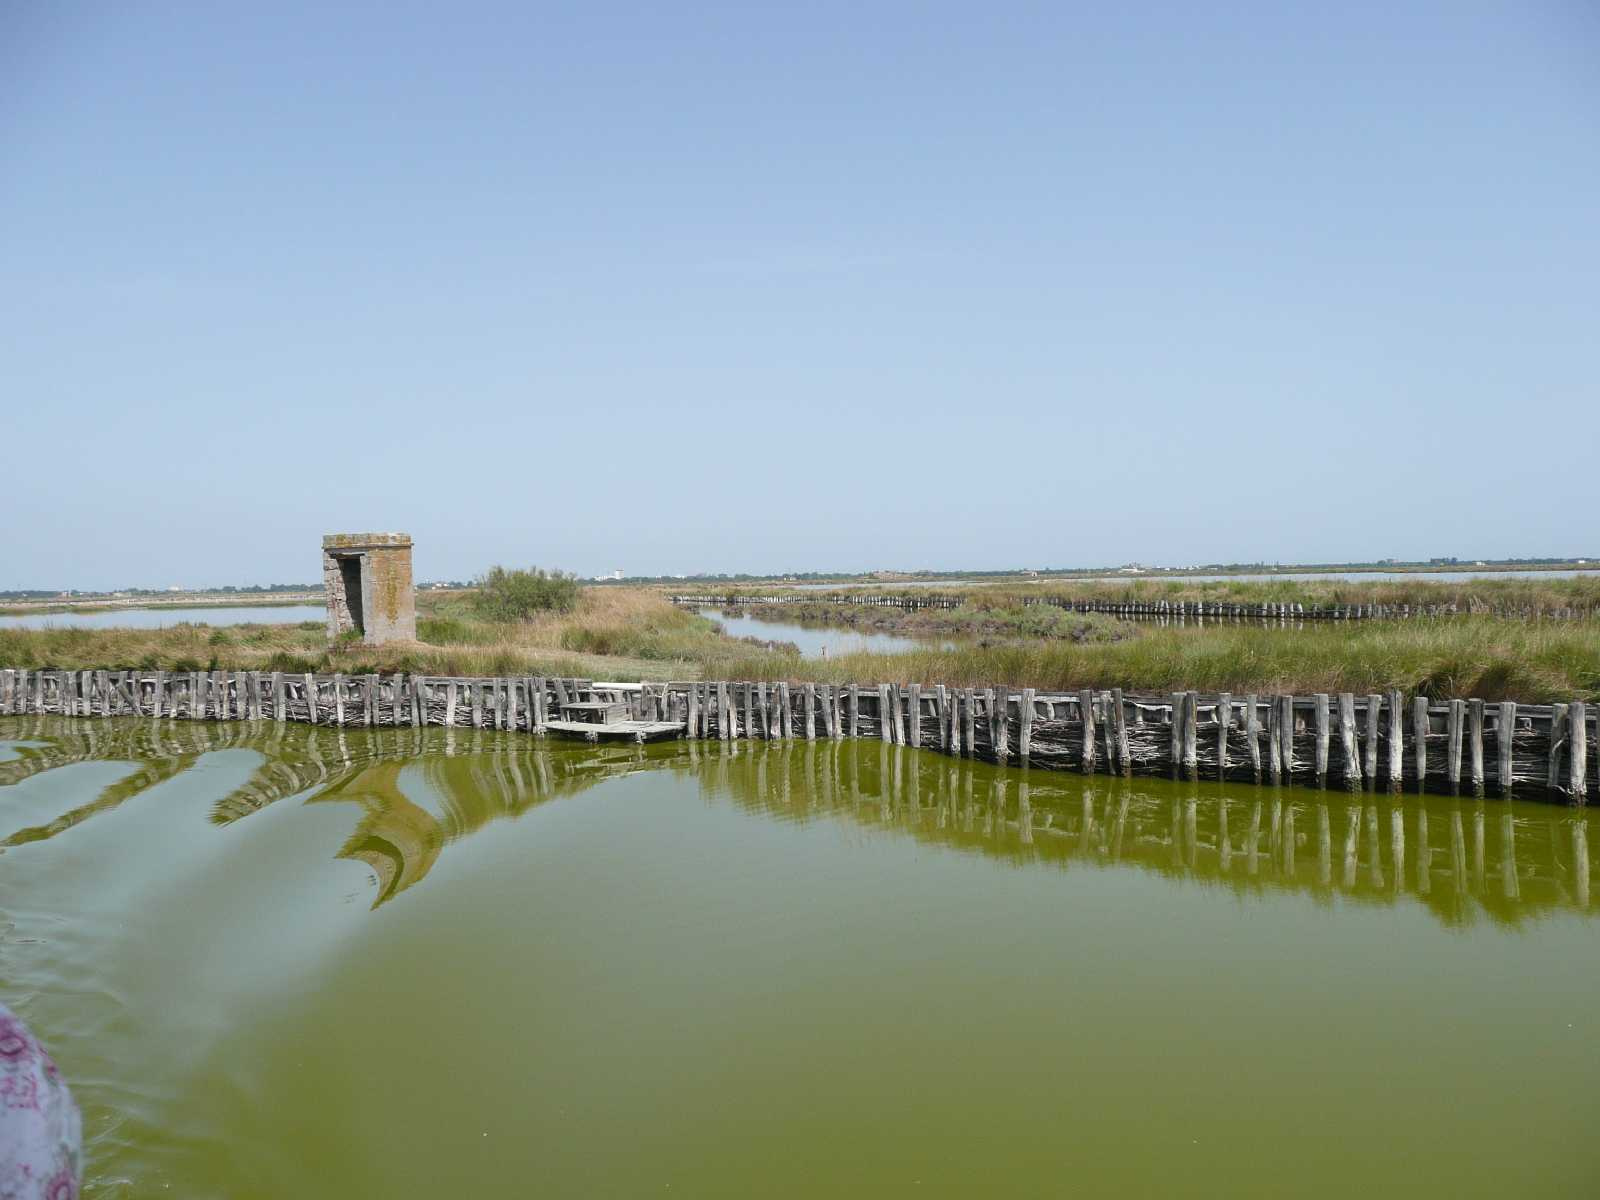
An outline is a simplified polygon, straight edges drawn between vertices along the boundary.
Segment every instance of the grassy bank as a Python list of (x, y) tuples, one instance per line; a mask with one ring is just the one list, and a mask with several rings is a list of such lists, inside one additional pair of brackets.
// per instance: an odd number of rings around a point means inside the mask
[[(1044, 581), (977, 584), (966, 587), (843, 587), (838, 590), (883, 595), (926, 596), (930, 593), (962, 597), (965, 607), (999, 609), (1018, 606), (1022, 600), (1050, 596), (1111, 603), (1197, 601), (1254, 604), (1281, 603), (1328, 607), (1376, 604), (1417, 608), (1451, 605), (1464, 612), (1515, 612), (1532, 616), (1553, 615), (1567, 609), (1600, 607), (1600, 573), (1568, 578), (1521, 578), (1433, 581), (1424, 576), (1396, 581), (1298, 580), (1229, 580), (1201, 581), (1175, 578), (1102, 581)], [(771, 595), (784, 590), (773, 586), (743, 586), (716, 590), (717, 595)]]
[(1057, 689), (1119, 686), (1134, 692), (1159, 693), (1182, 688), (1247, 692), (1383, 691), (1393, 687), (1432, 695), (1532, 702), (1600, 698), (1600, 630), (1594, 622), (1526, 622), (1487, 617), (1313, 626), (1300, 630), (1224, 625), (1177, 628), (1133, 625), (1099, 638), (1023, 636), (963, 641), (951, 650), (932, 648), (893, 656), (862, 654), (817, 661), (727, 638), (708, 620), (670, 606), (659, 594), (640, 589), (586, 588), (575, 610), (505, 625), (478, 620), (462, 595), (423, 597), (417, 645), (378, 649), (326, 645), (323, 624), (221, 626), (179, 625), (164, 630), (0, 630), (0, 665), (34, 668), (142, 667), (173, 670), (234, 669), (361, 673), (398, 671), (464, 675), (559, 674), (601, 679), (779, 679), (842, 682), (898, 681), (980, 686), (994, 683)]
[(1171, 690), (1362, 693), (1397, 688), (1441, 698), (1512, 699), (1525, 702), (1600, 698), (1600, 637), (1591, 623), (1532, 623), (1466, 616), (1449, 622), (1380, 622), (1289, 630), (1240, 626), (1140, 628), (1133, 638), (1105, 642), (1029, 641), (917, 651), (896, 656), (854, 655), (823, 661), (799, 661), (775, 666), (769, 658), (734, 656), (719, 663), (719, 674), (731, 678), (801, 678), (838, 682), (876, 679), (978, 686), (995, 683), (1056, 689), (1120, 687), (1130, 691), (1162, 693)]

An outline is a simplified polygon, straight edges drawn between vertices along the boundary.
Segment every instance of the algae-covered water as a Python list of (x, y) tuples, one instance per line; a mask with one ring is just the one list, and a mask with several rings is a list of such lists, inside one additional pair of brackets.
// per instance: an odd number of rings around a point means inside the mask
[(1592, 1196), (1600, 1165), (1592, 1114), (1600, 1086), (1600, 933), (1589, 880), (1590, 817), (1580, 810), (1467, 799), (1368, 796), (998, 770), (878, 743), (696, 744), (598, 750), (473, 729), (338, 731), (293, 726), (8, 718), (0, 720), (0, 991), (54, 1051), (86, 1114), (92, 1196), (1052, 1196), (1057, 1195)]

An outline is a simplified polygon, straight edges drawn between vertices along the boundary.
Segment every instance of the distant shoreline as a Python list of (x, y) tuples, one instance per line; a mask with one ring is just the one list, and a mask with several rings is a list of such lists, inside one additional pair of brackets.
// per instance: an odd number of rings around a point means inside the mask
[(75, 599), (69, 602), (58, 600), (14, 600), (0, 601), (0, 614), (57, 614), (90, 613), (123, 609), (170, 609), (231, 607), (283, 607), (325, 603), (325, 594), (319, 591), (290, 593), (281, 592), (263, 593), (259, 595), (186, 593), (179, 597), (112, 597)]

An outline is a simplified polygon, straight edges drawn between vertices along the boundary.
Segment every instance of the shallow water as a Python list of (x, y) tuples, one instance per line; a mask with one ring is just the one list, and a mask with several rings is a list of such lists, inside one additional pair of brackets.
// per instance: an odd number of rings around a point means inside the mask
[(699, 614), (717, 622), (730, 637), (752, 637), (768, 641), (789, 642), (797, 645), (803, 658), (819, 659), (857, 653), (895, 654), (920, 648), (926, 644), (914, 639), (888, 634), (815, 626), (756, 618), (743, 613), (728, 614), (717, 608), (698, 609)]
[(1588, 1131), (1600, 1060), (1593, 1015), (1600, 984), (1600, 931), (1589, 881), (1590, 815), (1558, 807), (1012, 772), (873, 742), (677, 744), (599, 750), (474, 729), (343, 731), (300, 726), (3, 718), (0, 726), (0, 991), (54, 1051), (87, 1114), (93, 1196), (886, 1196), (1195, 1195), (1590, 1195), (1600, 1156)]
[(320, 605), (235, 605), (198, 608), (169, 607), (163, 608), (125, 608), (78, 612), (0, 614), (0, 629), (11, 628), (136, 628), (143, 629), (164, 628), (183, 623), (228, 626), (247, 624), (293, 624), (309, 620), (326, 621), (326, 609)]

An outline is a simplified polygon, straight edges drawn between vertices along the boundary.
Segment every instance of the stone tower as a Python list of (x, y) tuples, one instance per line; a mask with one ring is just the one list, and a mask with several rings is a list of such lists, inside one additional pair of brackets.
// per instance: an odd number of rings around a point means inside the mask
[(412, 570), (412, 539), (403, 533), (327, 534), (323, 539), (323, 567), (330, 642), (351, 631), (359, 632), (363, 645), (416, 640), (415, 600)]

